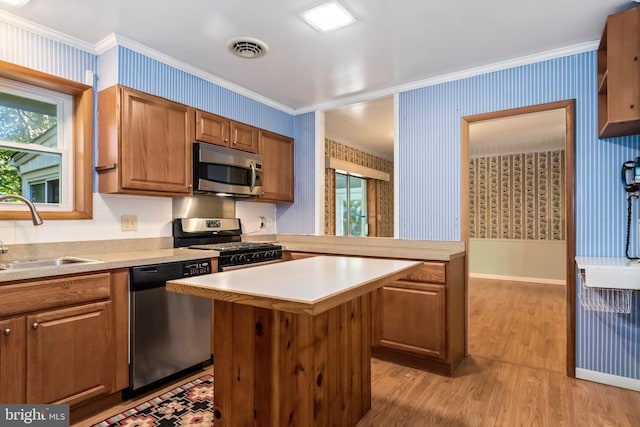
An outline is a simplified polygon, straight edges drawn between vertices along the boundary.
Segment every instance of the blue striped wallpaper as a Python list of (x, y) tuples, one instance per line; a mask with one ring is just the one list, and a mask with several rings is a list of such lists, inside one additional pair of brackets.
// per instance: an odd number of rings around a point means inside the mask
[(293, 137), (294, 116), (207, 81), (124, 47), (118, 47), (118, 83), (128, 87), (169, 99), (242, 122), (278, 133), (289, 137)]
[[(589, 52), (400, 93), (399, 154), (399, 237), (407, 239), (460, 240), (460, 123), (463, 116), (567, 99), (576, 99), (576, 247), (578, 256), (623, 256), (626, 206), (619, 176), (621, 162), (640, 156), (640, 136), (599, 140), (596, 135), (597, 105), (595, 81), (595, 52)], [(86, 70), (97, 72), (99, 89), (118, 83), (174, 100), (295, 138), (296, 204), (277, 206), (278, 232), (312, 234), (314, 230), (315, 113), (295, 117), (125, 48), (113, 48), (99, 57), (0, 21), (0, 59), (84, 83)], [(640, 380), (640, 339), (639, 298), (636, 294), (631, 315), (587, 312), (577, 302), (577, 367)], [(639, 254), (640, 248), (634, 222), (632, 237), (632, 253)], [(634, 207), (634, 218), (639, 218), (640, 206), (636, 200)]]
[[(576, 221), (576, 253), (581, 256), (624, 257), (624, 238), (626, 223), (626, 207), (625, 194), (620, 183), (620, 167), (624, 161), (640, 156), (640, 135), (599, 140), (597, 133), (596, 53), (593, 51), (400, 93), (399, 178), (399, 237), (407, 239), (458, 240), (462, 237), (459, 224), (461, 191), (460, 176), (461, 117), (567, 99), (576, 99), (576, 180), (575, 199)], [(585, 312), (577, 299), (577, 356), (576, 367), (640, 380), (640, 331), (638, 319), (639, 301), (635, 296), (632, 315)], [(631, 237), (633, 253), (638, 254), (640, 246), (634, 219)], [(634, 204), (634, 218), (640, 217), (640, 206), (637, 200)]]
[(96, 56), (91, 53), (70, 46), (33, 33), (6, 22), (0, 21), (0, 59), (9, 62), (61, 77), (78, 82), (85, 83), (86, 70), (96, 72)]
[(295, 117), (294, 150), (294, 172), (295, 180), (294, 197), (295, 203), (291, 205), (277, 204), (277, 233), (304, 234), (313, 234), (315, 230), (315, 202), (314, 198), (315, 194), (315, 113), (308, 113)]

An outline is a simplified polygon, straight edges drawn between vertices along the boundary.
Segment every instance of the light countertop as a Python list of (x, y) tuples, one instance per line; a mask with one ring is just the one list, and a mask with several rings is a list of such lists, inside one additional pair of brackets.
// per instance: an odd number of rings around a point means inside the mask
[[(64, 256), (97, 260), (95, 263), (84, 263), (24, 269), (16, 269), (0, 270), (0, 284), (22, 280), (44, 278), (62, 275), (87, 273), (143, 265), (218, 257), (219, 253), (215, 251), (170, 248), (174, 241), (170, 236), (159, 238), (45, 243), (37, 244), (10, 245), (10, 253), (0, 256), (0, 262), (18, 260), (49, 259)], [(280, 243), (285, 250), (341, 255), (424, 260), (448, 261), (465, 255), (463, 242), (424, 241), (383, 238), (324, 236), (278, 234), (276, 235), (245, 235), (242, 240), (251, 241), (270, 241)]]
[(453, 241), (426, 241), (386, 238), (370, 237), (315, 236), (311, 235), (277, 234), (275, 235), (244, 235), (242, 240), (251, 241), (272, 241), (282, 245), (285, 250), (294, 251), (358, 256), (363, 256), (397, 258), (426, 260), (443, 261), (448, 261), (465, 256), (465, 246), (463, 242)]
[(170, 281), (167, 282), (167, 290), (237, 303), (303, 314), (318, 314), (400, 278), (420, 268), (423, 263), (415, 261), (329, 256), (320, 256), (298, 260), (278, 263)]
[[(127, 268), (134, 266), (209, 258), (216, 257), (220, 254), (216, 251), (187, 249), (156, 249), (121, 252), (99, 253), (87, 253), (77, 254), (78, 258), (95, 260), (97, 262), (71, 264), (56, 266), (22, 269), (14, 269), (0, 270), (0, 283), (29, 279), (43, 278), (61, 275), (87, 273), (98, 271)], [(75, 255), (68, 255), (74, 258)], [(44, 259), (55, 257), (51, 256)]]

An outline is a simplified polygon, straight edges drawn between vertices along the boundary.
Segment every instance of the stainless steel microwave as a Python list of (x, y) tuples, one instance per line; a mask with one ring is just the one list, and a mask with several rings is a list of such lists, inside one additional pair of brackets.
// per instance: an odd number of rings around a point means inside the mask
[(193, 146), (193, 157), (194, 161), (193, 170), (194, 177), (193, 182), (195, 192), (202, 192), (233, 196), (244, 197), (256, 196), (262, 194), (262, 159), (260, 155), (206, 143), (196, 142)]

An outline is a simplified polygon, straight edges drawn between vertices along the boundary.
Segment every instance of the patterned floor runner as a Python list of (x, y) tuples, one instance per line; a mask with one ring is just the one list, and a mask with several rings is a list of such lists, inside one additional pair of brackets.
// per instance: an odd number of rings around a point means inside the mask
[(93, 425), (92, 427), (110, 427), (114, 426), (123, 427), (184, 427), (188, 426), (209, 427), (213, 426), (213, 375), (205, 375), (173, 389), (99, 423)]

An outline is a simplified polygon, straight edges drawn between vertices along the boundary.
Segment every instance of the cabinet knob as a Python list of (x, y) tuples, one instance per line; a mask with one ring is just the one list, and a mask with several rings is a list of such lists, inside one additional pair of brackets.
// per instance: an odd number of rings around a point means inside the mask
[(235, 145), (236, 143), (237, 145), (237, 140), (236, 142), (235, 140), (231, 143)]
[(37, 322), (34, 322), (32, 325), (32, 329), (38, 329), (39, 325)]
[(224, 138), (224, 142), (229, 142), (229, 139), (228, 138)]
[(9, 328), (5, 328), (3, 332), (5, 336), (9, 336), (11, 333), (11, 329)]

